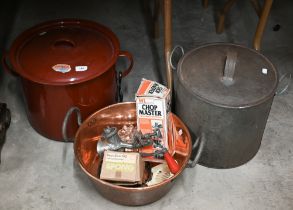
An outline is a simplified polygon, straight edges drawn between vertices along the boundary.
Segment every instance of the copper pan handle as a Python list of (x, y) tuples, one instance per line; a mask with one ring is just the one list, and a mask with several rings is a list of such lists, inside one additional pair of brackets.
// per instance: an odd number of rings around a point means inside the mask
[(1, 60), (3, 68), (6, 72), (14, 76), (18, 76), (18, 74), (11, 68), (7, 62), (8, 58), (8, 54), (9, 53), (5, 52), (4, 53)]
[(73, 112), (76, 112), (77, 118), (77, 122), (79, 126), (82, 124), (82, 119), (80, 109), (77, 107), (71, 107), (67, 112), (63, 121), (62, 130), (62, 134), (64, 141), (68, 142), (71, 141), (72, 141), (73, 143), (74, 139), (70, 139), (67, 135), (67, 128), (70, 116), (71, 116)]
[(292, 76), (291, 73), (288, 72), (284, 74), (280, 77), (279, 82), (279, 84), (277, 90), (275, 94), (277, 95), (281, 95), (287, 92), (288, 89), (290, 85)]
[(203, 151), (204, 146), (206, 142), (206, 138), (204, 133), (202, 133), (201, 136), (198, 137), (195, 141), (192, 147), (192, 153), (194, 153), (198, 147), (197, 152), (197, 153), (193, 160), (189, 160), (189, 161), (186, 167), (189, 168), (194, 168), (198, 162), (200, 158)]

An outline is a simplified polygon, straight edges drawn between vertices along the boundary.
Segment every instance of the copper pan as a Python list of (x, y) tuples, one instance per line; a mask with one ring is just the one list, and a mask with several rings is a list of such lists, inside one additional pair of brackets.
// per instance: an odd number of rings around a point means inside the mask
[(162, 197), (169, 191), (174, 183), (173, 181), (181, 174), (185, 167), (194, 166), (199, 158), (202, 145), (200, 143), (196, 158), (190, 162), (190, 157), (192, 152), (192, 148), (194, 148), (198, 145), (198, 141), (192, 146), (191, 138), (188, 130), (181, 120), (176, 116), (174, 114), (175, 124), (183, 130), (183, 136), (188, 144), (188, 150), (186, 156), (175, 154), (174, 157), (181, 167), (180, 171), (170, 179), (156, 185), (145, 187), (130, 188), (130, 187), (117, 186), (97, 178), (97, 172), (100, 165), (100, 159), (96, 151), (96, 146), (98, 139), (97, 137), (102, 133), (104, 127), (108, 125), (120, 128), (125, 124), (134, 125), (136, 124), (136, 107), (134, 102), (126, 102), (108, 106), (96, 112), (86, 119), (80, 126), (75, 137), (74, 148), (75, 156), (81, 168), (94, 183), (101, 195), (114, 202), (119, 204), (132, 206), (143, 205), (159, 200)]

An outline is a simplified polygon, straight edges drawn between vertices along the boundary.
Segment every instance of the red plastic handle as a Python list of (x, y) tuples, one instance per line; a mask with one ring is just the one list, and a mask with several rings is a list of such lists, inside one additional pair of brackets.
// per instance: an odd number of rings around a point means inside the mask
[(120, 51), (119, 56), (122, 57), (127, 57), (130, 63), (128, 68), (122, 72), (122, 77), (124, 77), (128, 75), (131, 71), (133, 66), (133, 58), (132, 54), (126, 51)]
[(165, 152), (164, 155), (164, 157), (166, 161), (168, 166), (171, 173), (175, 174), (179, 172), (180, 168), (180, 167), (176, 161), (174, 159), (169, 153), (170, 152)]

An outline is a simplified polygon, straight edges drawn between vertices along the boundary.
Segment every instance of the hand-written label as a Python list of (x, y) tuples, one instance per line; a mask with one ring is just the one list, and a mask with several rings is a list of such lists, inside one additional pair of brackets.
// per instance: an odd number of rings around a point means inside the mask
[(80, 72), (88, 70), (88, 66), (75, 66), (75, 71)]

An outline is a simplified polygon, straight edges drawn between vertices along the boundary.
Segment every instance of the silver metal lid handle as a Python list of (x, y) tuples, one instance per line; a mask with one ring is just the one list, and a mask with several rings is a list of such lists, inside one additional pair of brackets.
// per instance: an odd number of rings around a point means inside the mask
[(228, 51), (226, 58), (224, 70), (223, 75), (222, 82), (226, 85), (228, 86), (233, 84), (234, 82), (234, 76), (235, 70), (237, 59), (237, 52), (233, 51)]
[(176, 45), (173, 49), (170, 54), (169, 61), (169, 63), (172, 69), (175, 70), (177, 69), (177, 63), (176, 66), (174, 65), (172, 61), (174, 53), (178, 48), (181, 50), (181, 54), (182, 54), (180, 58), (184, 55), (184, 48), (180, 45)]

